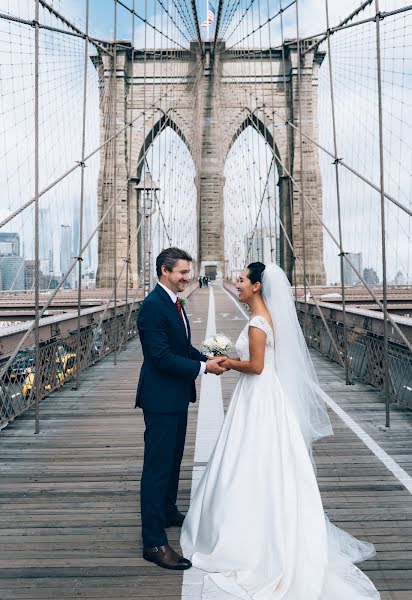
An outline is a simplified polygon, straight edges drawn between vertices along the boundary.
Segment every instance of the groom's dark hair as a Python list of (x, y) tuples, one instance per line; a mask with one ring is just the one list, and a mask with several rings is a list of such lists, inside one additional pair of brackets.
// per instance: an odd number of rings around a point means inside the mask
[(165, 249), (157, 256), (156, 263), (156, 270), (158, 278), (160, 278), (162, 274), (161, 269), (163, 265), (170, 273), (173, 269), (173, 268), (178, 260), (186, 260), (192, 262), (192, 258), (190, 254), (183, 250), (176, 247), (172, 247)]

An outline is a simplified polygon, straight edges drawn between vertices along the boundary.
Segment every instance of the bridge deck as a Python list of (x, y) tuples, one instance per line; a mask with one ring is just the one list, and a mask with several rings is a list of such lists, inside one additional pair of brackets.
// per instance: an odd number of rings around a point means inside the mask
[[(131, 409), (141, 357), (139, 342), (135, 339), (119, 357), (119, 365), (113, 369), (111, 356), (86, 372), (80, 391), (74, 391), (67, 387), (41, 403), (41, 434), (33, 435), (33, 415), (30, 411), (1, 432), (0, 449), (1, 489), (0, 595), (2, 599), (112, 598), (181, 599), (183, 575), (153, 567), (141, 558), (138, 492), (143, 452), (143, 421), (141, 412)], [(333, 521), (353, 533), (376, 544), (378, 555), (363, 566), (382, 594), (383, 599), (405, 600), (412, 598), (412, 495), (340, 418), (331, 412), (335, 433), (334, 438), (323, 440), (316, 447), (319, 481), (325, 508)], [(412, 475), (412, 412), (394, 409), (391, 432), (384, 429), (384, 408), (380, 395), (366, 385), (345, 386), (340, 368), (319, 356), (313, 356), (321, 383), (340, 407), (350, 414), (403, 469)], [(215, 286), (216, 327), (235, 339), (244, 323), (243, 318), (224, 291)], [(191, 407), (186, 449), (180, 487), (180, 508), (185, 512), (189, 502), (193, 467), (198, 405)], [(194, 340), (198, 345), (204, 336), (207, 319), (207, 289), (190, 296), (189, 304)], [(222, 378), (224, 403), (227, 408), (236, 373), (229, 373)], [(177, 546), (179, 530), (170, 530), (170, 542)], [(198, 588), (193, 584), (193, 591), (184, 597), (197, 598)]]

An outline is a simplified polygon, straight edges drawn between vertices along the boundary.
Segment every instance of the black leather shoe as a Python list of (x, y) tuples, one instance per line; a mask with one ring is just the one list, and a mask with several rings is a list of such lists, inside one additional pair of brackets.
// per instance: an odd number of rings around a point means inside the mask
[(173, 527), (182, 527), (185, 517), (182, 513), (178, 512), (177, 513), (168, 519), (167, 518), (166, 528)]
[(187, 559), (178, 554), (167, 544), (166, 545), (150, 548), (143, 548), (143, 558), (148, 561), (154, 563), (160, 567), (172, 570), (186, 570), (192, 567), (192, 563)]

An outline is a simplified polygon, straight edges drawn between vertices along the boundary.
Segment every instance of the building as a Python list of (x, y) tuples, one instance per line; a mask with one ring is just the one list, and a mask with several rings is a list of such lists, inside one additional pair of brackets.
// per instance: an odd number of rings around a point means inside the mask
[(43, 208), (39, 208), (39, 252), (40, 268), (43, 274), (47, 275), (53, 271), (53, 258), (52, 239), (50, 223), (50, 216), (49, 209)]
[(20, 238), (18, 233), (8, 232), (0, 232), (0, 264), (1, 286), (1, 290), (18, 290), (20, 291), (25, 289), (25, 279), (24, 258), (20, 256)]
[[(72, 237), (71, 226), (62, 224), (61, 227), (60, 250), (60, 268), (62, 275), (66, 274), (70, 267), (71, 262), (72, 258)], [(72, 287), (72, 273), (64, 282), (63, 287), (67, 289)]]
[(96, 289), (96, 273), (92, 270), (89, 268), (87, 268), (86, 271), (82, 272), (82, 289)]
[[(344, 286), (351, 286), (359, 284), (360, 278), (350, 264), (344, 259), (343, 266)], [(361, 252), (357, 253), (347, 253), (348, 258), (359, 273), (362, 274), (363, 268), (363, 262), (362, 253)]]
[(0, 256), (20, 256), (20, 238), (18, 233), (14, 233), (0, 232)]
[(372, 268), (365, 268), (363, 271), (363, 277), (366, 283), (374, 285), (375, 284), (379, 284), (379, 278), (376, 271)]
[(402, 286), (405, 285), (405, 277), (402, 271), (399, 270), (396, 275), (394, 279), (394, 285), (398, 286)]
[(21, 291), (25, 289), (25, 281), (24, 258), (19, 256), (12, 255), (8, 256), (2, 256), (0, 260), (0, 270), (1, 274), (2, 290), (8, 290)]
[[(275, 232), (270, 230), (267, 228), (262, 229), (256, 229), (253, 236), (251, 235), (246, 236), (245, 245), (245, 254), (246, 262), (249, 263), (259, 261), (268, 264), (275, 261), (275, 254), (280, 246), (279, 238), (276, 238)], [(273, 250), (273, 259), (272, 256), (272, 248)]]
[(34, 289), (35, 281), (35, 260), (25, 260), (25, 281), (24, 285), (26, 290), (29, 290)]
[[(26, 290), (34, 290), (35, 286), (35, 260), (25, 260), (24, 275), (24, 284)], [(54, 273), (49, 273), (45, 274), (40, 270), (40, 280), (39, 282), (41, 290), (45, 290), (54, 289), (58, 286), (59, 280)]]

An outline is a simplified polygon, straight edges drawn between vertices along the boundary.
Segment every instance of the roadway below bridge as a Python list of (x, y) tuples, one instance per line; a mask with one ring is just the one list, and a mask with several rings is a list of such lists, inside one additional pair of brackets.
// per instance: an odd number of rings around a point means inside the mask
[[(83, 373), (80, 390), (73, 390), (70, 383), (41, 402), (41, 432), (34, 436), (34, 411), (29, 410), (6, 427), (0, 434), (1, 511), (0, 538), (0, 596), (2, 600), (33, 599), (107, 599), (135, 598), (163, 600), (200, 600), (201, 574), (193, 569), (183, 574), (163, 570), (144, 561), (141, 556), (139, 486), (143, 457), (143, 414), (133, 409), (136, 383), (142, 358), (139, 340), (135, 337), (119, 355), (116, 368), (110, 355)], [(362, 383), (346, 387), (342, 368), (316, 353), (312, 353), (320, 383), (331, 398), (330, 413), (335, 432), (334, 437), (324, 439), (315, 445), (318, 479), (325, 509), (333, 522), (355, 535), (376, 544), (377, 556), (360, 566), (375, 583), (384, 600), (410, 600), (412, 593), (412, 411), (396, 407), (392, 411), (392, 428), (385, 429), (385, 409), (382, 393)], [(192, 488), (205, 465), (238, 376), (236, 372), (229, 372), (220, 379), (222, 393), (211, 397), (204, 386), (197, 404), (190, 406), (186, 448), (182, 466), (178, 505), (184, 513), (188, 507)], [(245, 317), (229, 294), (215, 283), (211, 291), (207, 288), (193, 292), (188, 301), (187, 310), (191, 323), (194, 344), (199, 346), (205, 336), (208, 317), (215, 319), (216, 328), (235, 340), (245, 323)], [(179, 529), (169, 529), (171, 545), (178, 546)], [(211, 293), (215, 304), (214, 317), (208, 311)]]

